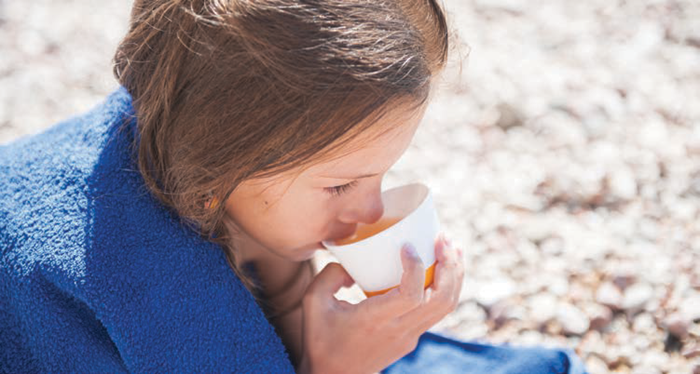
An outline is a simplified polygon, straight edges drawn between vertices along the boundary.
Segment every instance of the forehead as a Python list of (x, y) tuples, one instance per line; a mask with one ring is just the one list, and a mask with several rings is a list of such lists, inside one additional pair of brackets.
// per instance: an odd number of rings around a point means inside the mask
[(307, 168), (307, 173), (314, 174), (332, 173), (341, 169), (346, 170), (351, 169), (360, 173), (365, 172), (370, 173), (377, 172), (376, 166), (389, 162), (392, 165), (408, 146), (420, 122), (425, 106), (405, 108), (405, 106), (389, 111), (369, 129), (351, 139), (345, 144), (332, 151), (328, 156), (314, 163)]

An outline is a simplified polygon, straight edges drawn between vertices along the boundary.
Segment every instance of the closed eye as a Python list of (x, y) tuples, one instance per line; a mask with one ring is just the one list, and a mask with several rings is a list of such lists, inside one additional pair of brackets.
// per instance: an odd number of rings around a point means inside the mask
[(346, 192), (354, 187), (355, 187), (358, 182), (356, 180), (349, 183), (343, 185), (331, 187), (328, 187), (324, 188), (324, 192), (325, 191), (333, 196), (338, 196)]

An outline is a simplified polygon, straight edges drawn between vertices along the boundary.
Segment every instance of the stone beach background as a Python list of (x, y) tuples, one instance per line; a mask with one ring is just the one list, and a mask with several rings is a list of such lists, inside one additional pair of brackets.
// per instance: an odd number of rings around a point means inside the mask
[[(465, 253), (466, 276), (459, 308), (432, 329), (462, 339), (518, 345), (540, 345), (571, 348), (578, 353), (591, 373), (700, 373), (700, 61), (700, 1), (587, 1), (445, 0), (457, 47), (412, 146), (386, 177), (385, 188), (420, 180), (432, 187), (444, 231)], [(128, 24), (131, 1), (45, 0), (0, 0), (0, 144), (41, 131), (58, 121), (83, 112), (100, 102), (117, 84), (111, 73), (111, 57)], [(351, 299), (357, 295), (357, 288), (342, 291), (340, 297)], [(318, 260), (321, 264), (332, 259), (320, 252)]]

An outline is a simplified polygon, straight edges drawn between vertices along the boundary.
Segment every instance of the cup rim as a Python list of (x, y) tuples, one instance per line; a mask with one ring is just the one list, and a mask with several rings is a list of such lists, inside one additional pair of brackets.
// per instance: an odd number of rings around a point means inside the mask
[(398, 220), (397, 222), (380, 232), (366, 238), (343, 245), (331, 244), (335, 241), (322, 241), (321, 243), (326, 249), (341, 250), (349, 248), (357, 244), (366, 242), (371, 239), (387, 235), (386, 232), (393, 227), (402, 224), (410, 216), (414, 214), (416, 210), (423, 205), (428, 198), (431, 191), (426, 184), (419, 182), (415, 182), (395, 187), (382, 192), (382, 195), (391, 191), (411, 187), (416, 185), (426, 189), (426, 193), (422, 200), (409, 212)]

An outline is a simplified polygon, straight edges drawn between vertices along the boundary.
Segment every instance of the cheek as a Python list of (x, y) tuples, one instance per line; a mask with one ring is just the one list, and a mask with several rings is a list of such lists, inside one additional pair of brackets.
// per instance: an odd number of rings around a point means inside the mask
[(332, 200), (325, 196), (324, 192), (312, 194), (294, 210), (293, 217), (294, 221), (299, 227), (303, 227), (307, 234), (312, 236), (316, 236), (324, 234), (332, 223), (335, 213)]
[(329, 199), (321, 193), (305, 193), (294, 199), (285, 200), (284, 203), (269, 209), (266, 224), (267, 230), (280, 241), (285, 241), (285, 247), (292, 247), (296, 245), (304, 245), (324, 239), (328, 232), (334, 220), (334, 211)]

